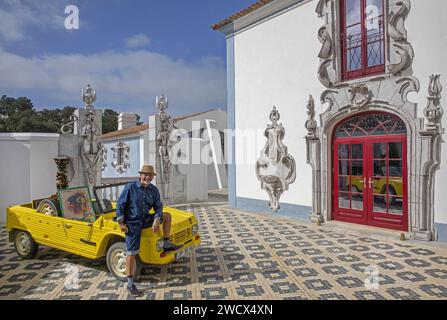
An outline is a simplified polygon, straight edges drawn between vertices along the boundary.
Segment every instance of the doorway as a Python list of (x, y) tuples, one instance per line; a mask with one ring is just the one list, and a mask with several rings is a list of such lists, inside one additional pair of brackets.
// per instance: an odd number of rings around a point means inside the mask
[(391, 114), (383, 113), (369, 113), (349, 118), (336, 127), (333, 144), (333, 218), (336, 220), (397, 230), (408, 231), (408, 216), (407, 167), (407, 138), (405, 125), (401, 119)]

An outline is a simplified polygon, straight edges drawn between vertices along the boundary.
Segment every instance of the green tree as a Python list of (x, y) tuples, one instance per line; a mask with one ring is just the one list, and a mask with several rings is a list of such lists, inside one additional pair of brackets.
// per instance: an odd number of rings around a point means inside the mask
[[(58, 133), (61, 126), (71, 121), (69, 120), (76, 108), (70, 106), (66, 106), (62, 109), (44, 109), (40, 111), (36, 111), (33, 104), (30, 99), (25, 97), (15, 98), (3, 95), (0, 100), (0, 132), (39, 132)], [(118, 130), (118, 113), (111, 109), (105, 109), (102, 118), (102, 130), (103, 134)], [(137, 125), (141, 124), (139, 115), (137, 115)]]
[(102, 133), (105, 134), (111, 132), (116, 131), (118, 126), (118, 113), (111, 109), (105, 109), (103, 113), (102, 120)]

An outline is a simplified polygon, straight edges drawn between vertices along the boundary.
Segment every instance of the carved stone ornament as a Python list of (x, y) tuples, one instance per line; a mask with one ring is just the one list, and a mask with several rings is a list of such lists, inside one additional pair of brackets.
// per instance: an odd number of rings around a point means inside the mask
[(360, 108), (364, 106), (370, 102), (371, 98), (371, 94), (367, 86), (365, 85), (351, 85), (348, 89), (348, 99), (352, 108)]
[(388, 16), (388, 34), (391, 41), (391, 49), (399, 58), (399, 62), (387, 66), (389, 71), (394, 75), (398, 75), (403, 71), (411, 67), (414, 57), (414, 51), (412, 45), (407, 40), (407, 31), (404, 24), (411, 9), (411, 4), (410, 0), (398, 0), (400, 1), (395, 1), (394, 6), (391, 6), (391, 10)]
[(328, 22), (329, 16), (327, 3), (331, 0), (320, 0), (317, 5), (316, 12), (319, 18), (325, 18), (325, 24), (318, 31), (317, 37), (321, 44), (321, 48), (318, 55), (319, 59), (320, 59), (317, 73), (319, 81), (326, 87), (329, 88), (333, 87), (335, 80), (335, 76), (336, 72), (333, 61), (334, 49), (332, 37), (332, 24)]
[(424, 110), (424, 115), (428, 121), (426, 125), (426, 131), (440, 131), (444, 111), (440, 103), (441, 98), (442, 86), (440, 82), (440, 74), (430, 75), (430, 80), (428, 90), (429, 94), (427, 106)]
[(168, 108), (168, 99), (163, 94), (156, 97), (156, 107), (160, 110), (159, 114), (160, 122), (160, 130), (158, 131), (157, 138), (158, 152), (160, 157), (161, 163), (161, 173), (158, 178), (161, 183), (168, 183), (170, 175), (174, 166), (174, 170), (178, 168), (171, 163), (170, 155), (171, 147), (173, 143), (171, 140), (175, 137), (175, 142), (177, 142), (177, 136), (173, 134), (173, 130), (178, 128), (175, 123), (171, 116), (164, 111)]
[(117, 171), (121, 174), (125, 173), (130, 166), (130, 147), (125, 143), (121, 142), (117, 142), (111, 149), (113, 153), (113, 160), (111, 164)]
[[(102, 162), (102, 144), (100, 141), (101, 131), (95, 120), (95, 115), (94, 111), (90, 109), (86, 114), (86, 118), (85, 125), (81, 129), (79, 133), (80, 138), (82, 139), (80, 148), (81, 152), (80, 153), (84, 168), (86, 172), (88, 183), (90, 185), (95, 185), (96, 181), (98, 167), (100, 162)], [(101, 163), (101, 167), (99, 170), (103, 167)]]
[(296, 166), (294, 158), (288, 154), (287, 148), (283, 143), (283, 139), (285, 134), (285, 130), (283, 126), (277, 122), (281, 116), (274, 105), (269, 117), (272, 123), (267, 125), (264, 135), (267, 139), (266, 146), (262, 149), (260, 158), (257, 160), (255, 169), (257, 178), (261, 183), (261, 188), (266, 191), (269, 197), (269, 207), (275, 212), (280, 209), (279, 202), (280, 198), (284, 191), (288, 190), (288, 186), (295, 181), (296, 175)]
[(102, 153), (103, 157), (102, 162), (103, 160), (102, 165), (102, 171), (104, 171), (107, 167), (107, 153), (108, 151), (106, 147), (104, 146), (106, 145), (102, 145)]
[(308, 131), (307, 137), (314, 137), (316, 136), (317, 122), (315, 119), (315, 105), (314, 100), (312, 95), (310, 95), (307, 105), (307, 111), (308, 119), (305, 124), (305, 127)]
[(89, 84), (84, 88), (82, 89), (81, 93), (81, 97), (83, 101), (86, 105), (85, 106), (86, 108), (93, 107), (92, 105), (96, 100), (96, 91), (92, 88), (90, 84)]
[(61, 126), (60, 130), (61, 134), (66, 135), (71, 133), (72, 135), (74, 132), (74, 124), (79, 120), (77, 116), (75, 114), (71, 114), (69, 120), (70, 118), (70, 122)]

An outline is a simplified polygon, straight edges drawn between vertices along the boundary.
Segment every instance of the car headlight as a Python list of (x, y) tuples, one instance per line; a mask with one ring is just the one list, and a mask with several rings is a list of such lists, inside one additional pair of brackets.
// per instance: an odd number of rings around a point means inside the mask
[(160, 252), (163, 250), (164, 243), (164, 239), (162, 238), (158, 240), (156, 244), (156, 249), (159, 253)]
[(192, 227), (192, 234), (195, 235), (198, 233), (198, 225), (196, 224), (195, 223)]

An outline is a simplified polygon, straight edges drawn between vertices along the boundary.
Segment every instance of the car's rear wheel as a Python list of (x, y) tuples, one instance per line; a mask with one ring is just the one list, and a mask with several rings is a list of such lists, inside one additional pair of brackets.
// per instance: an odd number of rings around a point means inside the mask
[(15, 232), (14, 242), (14, 246), (19, 256), (23, 258), (24, 259), (30, 259), (34, 258), (38, 251), (39, 247), (32, 237), (28, 232), (20, 230)]
[[(127, 281), (126, 259), (127, 255), (126, 254), (126, 246), (124, 242), (117, 242), (112, 245), (108, 250), (106, 258), (107, 265), (109, 270), (116, 279), (123, 282)], [(141, 271), (143, 264), (141, 260), (137, 254), (136, 259), (136, 269), (134, 277), (137, 277)]]
[(37, 208), (37, 212), (42, 213), (46, 215), (53, 216), (59, 216), (60, 208), (59, 203), (50, 199), (45, 199), (40, 201)]

